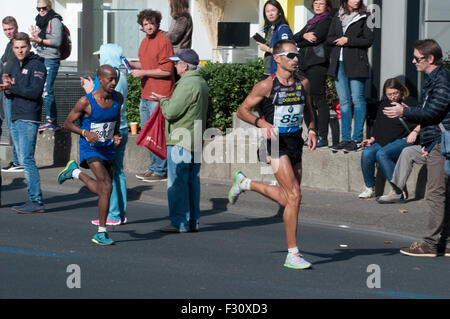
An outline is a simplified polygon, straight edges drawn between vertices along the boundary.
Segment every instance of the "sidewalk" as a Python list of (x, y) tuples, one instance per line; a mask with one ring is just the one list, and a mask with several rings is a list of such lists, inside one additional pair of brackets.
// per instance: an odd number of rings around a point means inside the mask
[[(302, 187), (303, 198), (300, 213), (300, 223), (305, 222), (333, 225), (341, 225), (348, 227), (399, 234), (420, 239), (425, 232), (427, 223), (427, 206), (424, 200), (412, 200), (403, 204), (378, 204), (374, 199), (368, 200), (361, 200), (357, 198), (358, 193), (326, 191)], [(202, 178), (201, 183), (201, 211), (209, 210), (234, 213), (244, 215), (250, 218), (274, 216), (279, 213), (279, 206), (275, 203), (254, 192), (247, 192), (241, 195), (236, 205), (229, 205), (227, 197), (230, 183), (222, 181)], [(127, 180), (128, 196), (134, 200), (167, 206), (166, 182), (157, 182), (149, 183), (140, 181), (131, 173), (127, 173)], [(40, 179), (45, 202), (46, 192), (78, 193), (84, 185), (81, 181), (68, 181), (62, 185), (58, 185), (56, 181), (57, 175), (64, 167), (47, 167), (39, 166)], [(2, 172), (3, 185), (23, 182), (23, 173), (6, 173)], [(128, 211), (128, 218), (132, 220), (134, 212)], [(82, 171), (90, 173), (86, 169)], [(399, 212), (407, 209), (407, 212)]]

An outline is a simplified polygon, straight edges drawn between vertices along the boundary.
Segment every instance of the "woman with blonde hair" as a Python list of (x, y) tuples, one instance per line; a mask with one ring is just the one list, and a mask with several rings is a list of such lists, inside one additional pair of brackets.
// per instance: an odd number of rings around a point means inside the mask
[(372, 131), (371, 137), (362, 141), (361, 145), (363, 149), (361, 160), (361, 166), (365, 185), (365, 189), (359, 196), (359, 198), (369, 198), (375, 196), (375, 163), (378, 163), (379, 168), (382, 170), (386, 180), (391, 181), (396, 163), (403, 149), (415, 143), (417, 139), (419, 127), (416, 124), (407, 122), (403, 119), (396, 118), (392, 119), (383, 114), (384, 107), (390, 107), (392, 103), (405, 103), (410, 106), (417, 106), (417, 101), (413, 98), (409, 96), (409, 89), (398, 80), (393, 78), (386, 81), (383, 88), (383, 97), (379, 105), (375, 122)]
[(51, 0), (38, 0), (36, 8), (38, 12), (36, 19), (36, 26), (32, 26), (30, 31), (31, 35), (30, 40), (32, 42), (37, 54), (45, 59), (44, 63), (47, 69), (47, 77), (44, 92), (44, 106), (46, 118), (46, 122), (39, 127), (39, 131), (50, 130), (59, 130), (60, 128), (56, 121), (56, 105), (54, 91), (54, 84), (60, 65), (61, 52), (60, 48), (63, 41), (64, 31), (62, 21), (62, 17), (54, 11)]

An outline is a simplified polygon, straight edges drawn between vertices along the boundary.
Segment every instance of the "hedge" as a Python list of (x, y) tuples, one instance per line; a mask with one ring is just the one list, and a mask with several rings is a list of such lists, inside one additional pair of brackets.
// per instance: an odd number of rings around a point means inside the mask
[[(250, 92), (254, 85), (261, 80), (263, 73), (263, 66), (262, 59), (249, 62), (246, 64), (222, 64), (209, 62), (199, 70), (208, 83), (210, 98), (208, 113), (207, 127), (213, 127), (218, 128), (224, 132), (228, 128), (232, 128), (232, 115)], [(140, 95), (140, 79), (135, 79), (129, 74), (127, 77), (129, 85), (127, 104), (127, 114), (128, 122), (136, 122), (140, 123), (139, 115)]]

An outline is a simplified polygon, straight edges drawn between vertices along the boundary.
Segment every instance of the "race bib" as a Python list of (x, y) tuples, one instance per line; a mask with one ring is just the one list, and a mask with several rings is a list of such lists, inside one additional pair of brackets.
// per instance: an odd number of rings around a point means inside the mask
[(274, 126), (278, 128), (279, 133), (292, 133), (298, 131), (300, 128), (303, 120), (303, 116), (304, 104), (296, 104), (292, 105), (275, 105), (274, 122)]
[(100, 123), (91, 123), (91, 126), (90, 131), (96, 133), (99, 139), (98, 142), (102, 142), (102, 143), (110, 141), (112, 141), (114, 137), (114, 131), (116, 123), (116, 121), (112, 122)]

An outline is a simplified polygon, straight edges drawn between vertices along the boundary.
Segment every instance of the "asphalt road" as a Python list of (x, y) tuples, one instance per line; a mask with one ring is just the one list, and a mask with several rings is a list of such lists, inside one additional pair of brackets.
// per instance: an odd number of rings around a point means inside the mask
[[(116, 241), (116, 245), (108, 247), (97, 246), (90, 241), (97, 228), (89, 223), (97, 214), (97, 200), (84, 188), (74, 194), (52, 191), (46, 192), (47, 213), (36, 215), (18, 215), (11, 210), (11, 206), (22, 203), (26, 196), (25, 185), (19, 181), (4, 185), (2, 189), (2, 206), (0, 213), (0, 298), (119, 298), (182, 299), (264, 299), (343, 298), (347, 299), (376, 298), (450, 298), (449, 257), (415, 258), (400, 255), (399, 249), (409, 245), (413, 239), (408, 236), (352, 227), (342, 227), (321, 223), (301, 220), (298, 241), (305, 258), (313, 264), (313, 269), (301, 271), (290, 270), (282, 266), (286, 254), (283, 223), (279, 216), (259, 216), (221, 207), (202, 210), (200, 233), (174, 234), (163, 234), (157, 230), (168, 224), (168, 210), (164, 200), (147, 203), (132, 197), (128, 205), (129, 224), (109, 228), (111, 237)], [(309, 205), (308, 210), (314, 211), (314, 205)]]

